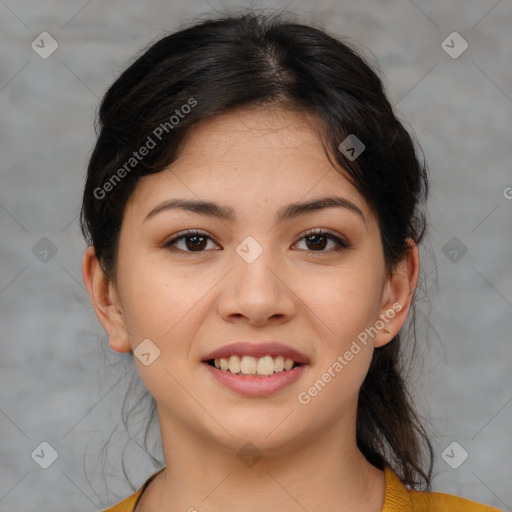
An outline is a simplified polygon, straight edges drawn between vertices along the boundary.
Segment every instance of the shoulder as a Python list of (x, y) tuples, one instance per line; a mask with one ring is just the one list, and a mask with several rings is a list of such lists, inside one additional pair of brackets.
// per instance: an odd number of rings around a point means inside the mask
[(142, 488), (134, 494), (127, 498), (110, 508), (104, 510), (103, 512), (133, 512), (136, 504), (141, 494), (143, 489)]
[(503, 512), (498, 509), (456, 496), (437, 492), (431, 492), (409, 491), (414, 512), (426, 512), (430, 511), (447, 512)]
[[(452, 495), (436, 492), (431, 492), (411, 490), (407, 490), (396, 474), (390, 467), (386, 466), (385, 470), (386, 486), (385, 500), (383, 510), (383, 512), (504, 512), (499, 509), (480, 504), (476, 502)], [(165, 468), (162, 468), (149, 478), (136, 493), (110, 508), (102, 512), (133, 512), (134, 509), (142, 493), (152, 479)]]
[(164, 466), (156, 472), (149, 477), (143, 484), (137, 492), (122, 501), (111, 507), (102, 511), (103, 512), (132, 512), (139, 501), (141, 496), (143, 492), (147, 487), (150, 482), (161, 472), (166, 468)]
[(503, 512), (501, 510), (474, 502), (457, 496), (436, 492), (431, 492), (411, 490), (407, 489), (396, 474), (390, 467), (386, 466), (385, 471), (386, 486), (385, 497), (383, 512)]

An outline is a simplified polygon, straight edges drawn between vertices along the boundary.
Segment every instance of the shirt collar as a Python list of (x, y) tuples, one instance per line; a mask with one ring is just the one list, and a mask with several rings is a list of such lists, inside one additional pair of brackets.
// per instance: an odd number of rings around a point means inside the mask
[(389, 466), (385, 466), (385, 497), (382, 512), (413, 512), (413, 506), (410, 493), (394, 471)]

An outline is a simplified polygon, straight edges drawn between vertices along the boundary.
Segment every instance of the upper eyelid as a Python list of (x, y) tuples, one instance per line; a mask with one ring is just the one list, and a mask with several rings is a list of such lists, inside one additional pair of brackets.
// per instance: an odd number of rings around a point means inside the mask
[(176, 242), (188, 236), (197, 236), (195, 235), (204, 236), (214, 242), (214, 243), (219, 244), (213, 236), (206, 232), (199, 230), (189, 229), (171, 236), (170, 238), (165, 240), (162, 244), (164, 247)]

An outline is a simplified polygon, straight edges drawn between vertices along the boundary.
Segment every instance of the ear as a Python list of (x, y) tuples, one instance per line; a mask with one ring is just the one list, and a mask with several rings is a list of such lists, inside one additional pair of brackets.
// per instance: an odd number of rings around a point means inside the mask
[(379, 316), (380, 323), (376, 321), (377, 326), (385, 325), (378, 332), (374, 338), (374, 346), (379, 347), (383, 346), (392, 340), (399, 331), (405, 322), (409, 313), (417, 284), (419, 275), (420, 266), (419, 251), (417, 246), (412, 239), (408, 239), (408, 243), (409, 247), (403, 259), (398, 264), (387, 278), (384, 287), (382, 296), (381, 309)]
[(131, 350), (131, 346), (119, 298), (114, 285), (110, 279), (108, 279), (100, 265), (99, 261), (95, 254), (94, 246), (90, 245), (85, 252), (83, 260), (82, 271), (83, 280), (98, 319), (109, 336), (110, 347), (115, 351), (120, 352), (127, 352)]

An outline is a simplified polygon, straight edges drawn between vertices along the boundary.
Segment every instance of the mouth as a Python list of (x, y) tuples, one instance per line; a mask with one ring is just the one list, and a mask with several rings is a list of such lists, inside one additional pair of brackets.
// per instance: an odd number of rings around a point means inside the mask
[(224, 372), (239, 376), (253, 376), (268, 377), (275, 374), (292, 370), (302, 364), (288, 357), (278, 356), (273, 357), (272, 355), (268, 354), (263, 357), (258, 358), (247, 355), (231, 355), (230, 357), (214, 358), (206, 361), (209, 365)]
[(218, 383), (242, 395), (254, 397), (264, 397), (269, 396), (291, 385), (305, 372), (309, 365), (309, 359), (303, 354), (296, 350), (276, 342), (257, 343), (239, 342), (222, 347), (205, 356), (202, 361), (205, 367)]

